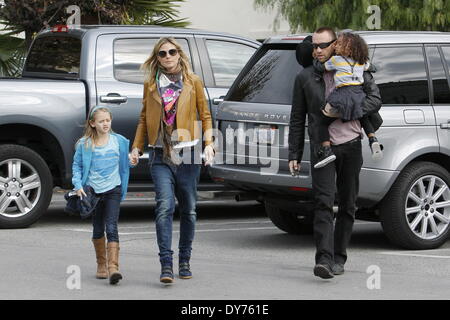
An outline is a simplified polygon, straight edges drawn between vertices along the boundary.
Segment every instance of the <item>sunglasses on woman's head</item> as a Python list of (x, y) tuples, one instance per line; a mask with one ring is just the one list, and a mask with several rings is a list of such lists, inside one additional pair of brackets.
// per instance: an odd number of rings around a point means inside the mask
[(317, 43), (312, 43), (314, 49), (321, 48), (319, 49), (324, 49), (328, 47), (334, 42), (337, 40), (335, 39), (329, 42), (321, 43), (315, 44)]
[(158, 56), (162, 58), (166, 57), (167, 53), (168, 54), (171, 56), (175, 56), (178, 52), (178, 50), (176, 49), (171, 49), (168, 51), (164, 51), (162, 50), (158, 52)]

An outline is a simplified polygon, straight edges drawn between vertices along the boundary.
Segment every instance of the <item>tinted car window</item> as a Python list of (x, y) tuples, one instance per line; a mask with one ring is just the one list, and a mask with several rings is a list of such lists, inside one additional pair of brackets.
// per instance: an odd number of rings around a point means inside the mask
[(434, 103), (439, 104), (446, 104), (450, 103), (450, 90), (449, 85), (441, 57), (437, 47), (428, 47), (426, 50), (433, 86)]
[(233, 82), (246, 63), (256, 50), (255, 48), (242, 44), (225, 41), (207, 40), (206, 45), (208, 52), (216, 86), (230, 87)]
[(295, 54), (295, 45), (290, 46), (264, 46), (260, 51), (249, 63), (244, 72), (244, 75), (234, 84), (226, 100), (258, 103), (279, 104), (291, 104), (292, 100), (292, 94), (295, 77), (302, 68), (297, 62)]
[[(150, 55), (154, 46), (159, 39), (160, 38), (155, 38), (151, 39), (147, 38), (148, 39), (119, 39), (114, 42), (114, 76), (117, 80), (126, 82), (137, 83), (144, 83), (144, 72), (140, 70), (140, 67)], [(192, 67), (191, 57), (188, 42), (186, 39), (176, 39), (188, 57)]]
[(57, 36), (50, 36), (36, 39), (28, 56), (24, 70), (24, 72), (28, 72), (51, 73), (76, 77), (78, 76), (80, 66), (81, 44), (81, 40), (76, 38)]
[(381, 47), (377, 46), (374, 53), (373, 64), (377, 67), (378, 71), (373, 74), (376, 82), (380, 90), (383, 104), (429, 104), (428, 84), (422, 47)]

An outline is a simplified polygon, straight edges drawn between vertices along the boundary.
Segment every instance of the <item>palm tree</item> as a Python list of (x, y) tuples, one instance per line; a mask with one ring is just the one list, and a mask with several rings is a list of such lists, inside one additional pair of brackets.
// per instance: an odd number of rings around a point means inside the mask
[[(178, 27), (185, 27), (190, 23), (185, 19), (178, 19), (178, 13), (179, 3), (186, 0), (4, 0), (4, 5), (0, 5), (0, 24), (5, 25), (6, 34), (0, 35), (0, 75), (13, 76), (18, 76), (26, 53), (32, 42), (34, 35), (50, 25), (64, 24), (68, 16), (64, 9), (73, 4), (80, 6), (81, 11), (81, 24), (127, 24), (156, 25)], [(25, 32), (25, 40), (15, 37), (22, 32)]]
[(169, 0), (137, 0), (127, 1), (123, 1), (126, 9), (123, 12), (123, 18), (122, 22), (125, 24), (146, 25), (156, 25), (176, 27), (185, 27), (189, 25), (189, 22), (185, 19), (178, 19), (178, 9), (180, 5), (173, 2), (183, 2), (186, 0), (179, 0), (175, 1)]
[(6, 34), (2, 34), (4, 35), (0, 35), (0, 75), (11, 77), (16, 77), (20, 76), (22, 66), (24, 62), (25, 56), (25, 43), (24, 39), (23, 39)]

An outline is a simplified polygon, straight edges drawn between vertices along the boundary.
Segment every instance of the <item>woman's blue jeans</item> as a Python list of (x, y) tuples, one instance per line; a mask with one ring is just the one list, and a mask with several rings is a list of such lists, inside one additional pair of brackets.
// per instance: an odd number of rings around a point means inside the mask
[[(155, 220), (160, 260), (162, 264), (171, 264), (173, 252), (171, 248), (172, 244), (172, 236), (173, 216), (175, 209), (175, 197), (178, 201), (178, 207), (180, 215), (179, 259), (179, 261), (189, 261), (191, 254), (195, 230), (196, 216), (197, 186), (200, 173), (201, 165), (191, 162), (187, 163), (183, 163), (177, 166), (165, 164), (162, 160), (162, 149), (158, 148), (152, 148), (149, 152), (149, 159), (151, 174), (154, 183), (156, 198)], [(191, 159), (195, 159), (192, 155)]]

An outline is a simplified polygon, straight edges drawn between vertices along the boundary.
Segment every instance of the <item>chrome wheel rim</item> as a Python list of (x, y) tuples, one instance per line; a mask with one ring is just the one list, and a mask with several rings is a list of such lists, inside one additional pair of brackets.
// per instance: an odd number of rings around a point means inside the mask
[(0, 215), (9, 218), (19, 218), (29, 213), (36, 205), (40, 197), (42, 187), (40, 178), (34, 167), (24, 160), (18, 159), (7, 159), (7, 160), (0, 162)]
[(450, 190), (446, 182), (437, 176), (433, 175), (428, 175), (418, 179), (412, 186), (408, 193), (405, 204), (405, 208), (406, 220), (411, 231), (418, 237), (425, 240), (433, 240), (440, 237), (448, 229), (450, 222)]

